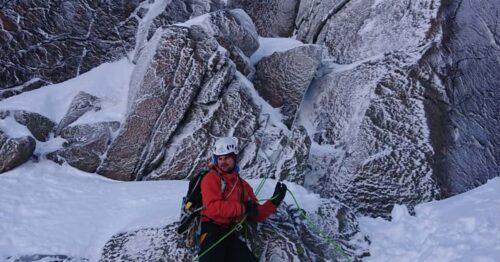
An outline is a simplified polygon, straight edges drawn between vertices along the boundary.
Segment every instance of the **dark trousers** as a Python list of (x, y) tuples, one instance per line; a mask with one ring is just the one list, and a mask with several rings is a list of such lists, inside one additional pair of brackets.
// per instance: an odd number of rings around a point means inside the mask
[(252, 253), (244, 242), (239, 239), (237, 232), (234, 232), (203, 255), (202, 254), (211, 247), (231, 230), (209, 222), (203, 222), (202, 225), (201, 235), (206, 234), (201, 244), (201, 248), (198, 255), (202, 255), (199, 260), (201, 262), (231, 262), (235, 261), (240, 262), (257, 262), (258, 260)]

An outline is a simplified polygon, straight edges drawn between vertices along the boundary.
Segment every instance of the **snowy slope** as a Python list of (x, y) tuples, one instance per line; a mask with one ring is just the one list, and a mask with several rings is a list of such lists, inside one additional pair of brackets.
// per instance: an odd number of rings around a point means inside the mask
[[(48, 161), (37, 163), (37, 169), (31, 162), (0, 176), (0, 252), (0, 260), (10, 256), (38, 254), (63, 254), (68, 256), (88, 258), (91, 262), (99, 259), (101, 249), (108, 239), (116, 233), (151, 227), (161, 227), (178, 220), (181, 197), (186, 191), (187, 181), (118, 182), (77, 170), (68, 166), (60, 166)], [(423, 204), (416, 207), (416, 216), (410, 216), (404, 206), (396, 206), (392, 214), (393, 218), (391, 222), (381, 219), (361, 218), (362, 233), (370, 236), (371, 242), (370, 252), (372, 256), (365, 261), (498, 261), (500, 254), (500, 177), (490, 181), (485, 185), (469, 192), (449, 199)], [(300, 205), (310, 212), (316, 210), (321, 200), (317, 195), (309, 193), (302, 187), (287, 183), (298, 200)], [(276, 181), (268, 179), (258, 197), (265, 198), (271, 194)], [(251, 185), (256, 188), (260, 180), (250, 180)], [(289, 194), (284, 201), (294, 203)]]
[(482, 186), (457, 196), (443, 200), (425, 203), (415, 207), (416, 216), (410, 216), (405, 206), (395, 206), (392, 212), (392, 221), (387, 221), (382, 219), (360, 218), (360, 224), (362, 231), (370, 236), (371, 243), (370, 250), (371, 255), (366, 261), (472, 261), (491, 262), (500, 261), (500, 178), (495, 178)]
[[(121, 182), (110, 180), (97, 175), (86, 173), (65, 165), (61, 166), (49, 161), (43, 161), (37, 164), (29, 163), (0, 175), (0, 261), (9, 256), (40, 254), (63, 254), (67, 256), (85, 258), (95, 261), (99, 259), (102, 247), (116, 233), (151, 227), (162, 227), (178, 220), (181, 199), (187, 189), (187, 181)], [(308, 211), (316, 210), (321, 200), (316, 195), (308, 192), (302, 187), (287, 183), (301, 205)], [(276, 180), (267, 180), (257, 198), (264, 199), (272, 194)], [(255, 189), (261, 180), (250, 180), (249, 182)], [(292, 198), (288, 195), (285, 201), (292, 203)]]
[(51, 85), (2, 100), (0, 104), (0, 110), (24, 110), (41, 114), (51, 119), (52, 121), (59, 122), (67, 111), (73, 98), (81, 91), (89, 93), (102, 99), (102, 109), (96, 112), (92, 111), (83, 116), (72, 125), (105, 121), (122, 121), (126, 112), (127, 100), (130, 77), (134, 65), (125, 58), (115, 62), (101, 64), (95, 68), (79, 76), (58, 84)]

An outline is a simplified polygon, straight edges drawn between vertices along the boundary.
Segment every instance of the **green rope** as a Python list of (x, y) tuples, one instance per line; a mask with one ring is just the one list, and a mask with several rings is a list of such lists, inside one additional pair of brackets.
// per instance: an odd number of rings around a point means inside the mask
[(297, 201), (293, 193), (288, 189), (286, 190), (289, 192), (293, 199), (301, 215), (308, 225), (315, 230), (317, 234), (324, 239), (331, 245), (335, 248), (336, 252), (341, 254), (348, 262), (350, 262), (350, 260), (343, 250), (342, 250), (336, 242), (332, 239), (316, 224), (310, 220), (310, 219), (300, 206)]
[[(215, 243), (202, 253), (194, 258), (193, 261), (199, 261), (199, 259), (214, 248), (221, 242), (234, 232), (237, 228), (241, 228), (243, 223), (246, 221), (247, 216), (245, 214), (245, 217), (231, 230), (223, 236)], [(258, 195), (264, 184), (267, 179), (267, 177), (264, 177), (261, 181), (256, 191), (255, 195)]]
[(242, 226), (242, 224), (246, 219), (246, 214), (245, 216), (241, 222), (237, 224), (238, 225), (232, 228), (234, 229), (231, 230), (223, 236), (215, 243), (211, 246), (205, 251), (201, 254), (197, 256), (192, 260), (195, 261), (199, 261), (199, 259), (214, 248), (221, 242), (234, 232), (238, 228)]
[[(337, 253), (339, 253), (349, 262), (351, 261), (345, 253), (334, 240), (329, 237), (320, 227), (313, 222), (311, 220), (300, 206), (293, 193), (288, 189), (287, 189), (294, 201), (301, 215), (306, 222), (321, 238), (325, 239), (328, 243), (334, 247)], [(247, 215), (231, 230), (223, 236), (215, 243), (202, 253), (194, 258), (193, 261), (199, 261), (199, 259), (214, 248), (221, 242), (239, 228), (241, 228), (243, 223), (246, 221)], [(264, 177), (257, 188), (255, 195), (258, 195), (268, 177)], [(271, 198), (258, 200), (259, 202), (273, 199), (278, 196), (274, 196)]]

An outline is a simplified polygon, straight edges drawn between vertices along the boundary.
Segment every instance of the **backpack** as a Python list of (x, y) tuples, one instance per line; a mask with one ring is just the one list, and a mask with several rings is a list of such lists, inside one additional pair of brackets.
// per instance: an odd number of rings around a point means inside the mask
[[(199, 237), (201, 233), (201, 228), (200, 213), (203, 208), (201, 190), (201, 182), (203, 178), (210, 170), (203, 170), (190, 179), (187, 194), (183, 197), (181, 209), (180, 224), (177, 230), (177, 234), (185, 234), (185, 243), (186, 247), (190, 248), (199, 246)], [(226, 186), (226, 182), (220, 173), (214, 170), (221, 180), (221, 192), (224, 192)]]

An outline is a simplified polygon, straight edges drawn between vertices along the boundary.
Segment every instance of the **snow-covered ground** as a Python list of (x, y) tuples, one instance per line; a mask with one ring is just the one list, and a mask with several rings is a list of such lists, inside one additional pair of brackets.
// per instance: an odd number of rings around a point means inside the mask
[[(97, 261), (104, 244), (116, 233), (151, 227), (162, 227), (178, 220), (180, 213), (181, 200), (187, 189), (188, 181), (118, 182), (93, 174), (83, 172), (66, 165), (61, 166), (49, 161), (43, 161), (39, 163), (27, 163), (0, 176), (0, 261), (9, 256), (41, 254), (62, 254), (70, 256), (88, 258), (92, 261)], [(292, 183), (287, 183), (301, 205), (308, 211), (312, 211), (319, 206), (319, 197)], [(272, 195), (276, 181), (268, 179), (257, 197), (262, 200)], [(250, 185), (256, 188), (261, 180), (249, 180)], [(291, 196), (286, 196), (285, 201), (292, 203)]]
[(496, 262), (500, 261), (500, 178), (491, 179), (487, 184), (470, 191), (444, 200), (421, 204), (416, 207), (416, 216), (410, 216), (405, 206), (395, 206), (392, 212), (392, 221), (388, 221), (378, 218), (361, 218), (360, 223), (362, 231), (370, 236), (371, 243), (370, 250), (371, 256), (365, 261), (461, 261)]
[[(187, 181), (119, 182), (110, 180), (97, 175), (83, 172), (66, 165), (60, 166), (49, 161), (43, 161), (37, 164), (29, 163), (0, 175), (0, 261), (9, 256), (39, 254), (62, 254), (71, 256), (88, 258), (92, 261), (97, 261), (104, 244), (116, 233), (151, 227), (162, 227), (177, 220), (182, 196), (187, 188)], [(365, 261), (500, 261), (500, 177), (489, 181), (486, 185), (466, 193), (444, 200), (423, 204), (416, 207), (416, 216), (410, 216), (404, 206), (395, 206), (393, 213), (393, 218), (391, 222), (382, 219), (360, 218), (362, 233), (370, 236), (371, 244), (370, 248), (371, 256)], [(310, 193), (302, 187), (291, 183), (287, 183), (302, 207), (309, 211), (315, 211), (321, 201), (318, 195)], [(267, 180), (258, 197), (264, 199), (272, 194), (276, 180)], [(256, 188), (261, 180), (249, 180), (250, 184)], [(291, 196), (287, 194), (286, 203), (293, 203)]]

